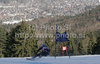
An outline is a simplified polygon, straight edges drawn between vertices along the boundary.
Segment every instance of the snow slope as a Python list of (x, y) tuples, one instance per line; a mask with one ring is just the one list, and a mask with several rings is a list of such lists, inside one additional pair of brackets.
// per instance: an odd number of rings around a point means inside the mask
[(37, 58), (34, 60), (26, 60), (26, 58), (0, 58), (0, 64), (100, 64), (100, 55), (86, 55), (82, 56), (71, 56), (70, 60), (68, 56), (57, 57), (56, 59), (53, 57), (47, 57)]

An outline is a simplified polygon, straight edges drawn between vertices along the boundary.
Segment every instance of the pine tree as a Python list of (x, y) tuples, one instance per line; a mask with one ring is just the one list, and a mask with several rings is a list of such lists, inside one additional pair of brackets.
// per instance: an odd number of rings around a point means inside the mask
[(49, 34), (45, 40), (46, 47), (47, 46), (50, 50), (50, 55), (53, 55), (53, 48), (52, 50), (53, 44), (51, 38), (50, 39)]
[(97, 43), (94, 45), (93, 50), (93, 52), (92, 50), (93, 54), (100, 54), (100, 36), (98, 37), (97, 38)]
[(93, 41), (93, 46), (96, 42), (96, 39), (93, 32), (92, 33), (90, 39), (91, 40)]
[(68, 39), (69, 41), (68, 40), (69, 44), (70, 53), (75, 54), (76, 54), (76, 46), (73, 39), (71, 38)]
[(92, 40), (89, 41), (88, 50), (88, 54), (92, 54), (93, 42)]
[(83, 44), (83, 42), (79, 42), (78, 49), (79, 53), (81, 54), (85, 54)]
[(0, 57), (4, 57), (5, 47), (6, 39), (7, 41), (6, 34), (7, 32), (0, 26)]
[(88, 52), (87, 49), (88, 51), (88, 46), (90, 39), (88, 36), (88, 33), (85, 37), (85, 38), (82, 39), (83, 47), (84, 47), (84, 51), (87, 55)]
[(62, 47), (63, 45), (64, 47), (63, 42), (57, 42), (56, 47), (57, 56), (58, 55), (62, 55)]
[(92, 54), (92, 50), (95, 44), (95, 38), (93, 32), (92, 33), (90, 39), (88, 46), (88, 54)]
[(7, 52), (8, 55), (6, 56), (15, 57), (22, 57), (31, 56), (31, 54), (35, 55), (35, 51), (37, 50), (37, 38), (35, 36), (35, 32), (33, 28), (31, 27), (33, 26), (29, 26), (25, 21), (22, 21), (21, 25), (17, 25), (16, 27), (12, 29), (8, 36), (8, 40), (7, 47), (6, 46), (7, 50), (8, 54)]

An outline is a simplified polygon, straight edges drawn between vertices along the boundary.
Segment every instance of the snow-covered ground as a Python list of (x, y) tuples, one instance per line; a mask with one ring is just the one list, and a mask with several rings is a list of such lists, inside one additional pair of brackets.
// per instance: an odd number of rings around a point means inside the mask
[(47, 57), (37, 58), (34, 60), (26, 60), (26, 58), (0, 58), (0, 64), (100, 64), (100, 55), (85, 55), (83, 56), (72, 56), (71, 55), (70, 60), (68, 56), (56, 57), (56, 59), (53, 57)]

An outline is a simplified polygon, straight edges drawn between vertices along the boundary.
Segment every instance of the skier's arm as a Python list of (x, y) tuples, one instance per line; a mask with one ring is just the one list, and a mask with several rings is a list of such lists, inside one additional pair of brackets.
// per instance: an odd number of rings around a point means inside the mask
[(38, 50), (39, 51), (44, 47), (40, 47), (37, 51), (38, 54)]

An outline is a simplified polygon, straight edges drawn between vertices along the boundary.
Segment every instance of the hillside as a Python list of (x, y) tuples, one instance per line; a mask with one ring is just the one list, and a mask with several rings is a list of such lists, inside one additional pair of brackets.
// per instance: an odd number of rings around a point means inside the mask
[[(44, 17), (46, 18), (42, 17), (37, 19), (32, 20), (34, 21), (26, 22), (30, 25), (39, 25), (37, 26), (41, 27), (41, 25), (54, 26), (57, 24), (59, 25), (57, 26), (62, 26), (63, 29), (65, 27), (63, 25), (65, 24), (70, 25), (71, 23), (71, 32), (75, 32), (76, 33), (77, 32), (78, 33), (87, 31), (91, 32), (98, 31), (100, 28), (100, 6), (95, 7), (97, 8), (93, 8), (93, 9), (80, 14), (79, 14), (75, 16), (63, 16), (49, 17)], [(12, 25), (2, 25), (3, 27), (7, 29), (7, 31), (10, 31), (11, 28), (16, 26), (16, 24)], [(44, 32), (44, 31), (39, 29), (37, 32), (38, 32), (41, 33), (39, 32)], [(52, 32), (54, 31), (50, 31), (48, 32)], [(63, 30), (60, 31), (63, 32)], [(47, 32), (46, 30), (45, 32)]]
[[(63, 29), (65, 27), (63, 25), (65, 24), (70, 25), (71, 23), (71, 32), (76, 32), (74, 33), (78, 32), (77, 33), (88, 31), (91, 32), (98, 31), (100, 28), (100, 6), (95, 7), (97, 8), (93, 8), (93, 9), (80, 14), (79, 14), (75, 16), (63, 16), (49, 17), (44, 18), (42, 17), (38, 19), (33, 20), (33, 21), (27, 23), (34, 25), (34, 24), (37, 25), (42, 26), (40, 25), (54, 26), (57, 24), (58, 26), (62, 26)], [(62, 30), (59, 31), (64, 32)]]
[[(85, 12), (77, 15), (75, 16), (63, 16), (49, 17), (44, 17), (46, 18), (42, 17), (38, 19), (34, 19), (33, 21), (27, 22), (28, 24), (33, 25), (34, 25), (34, 24), (39, 26), (44, 25), (51, 26), (49, 25), (53, 26), (57, 24), (60, 26), (62, 26), (64, 29), (63, 25), (65, 24), (70, 25), (71, 23), (71, 32), (77, 32), (77, 33), (81, 32), (85, 31), (83, 32), (87, 31), (91, 32), (98, 31), (100, 28), (100, 6), (96, 6), (98, 7), (94, 8), (91, 10)], [(2, 25), (3, 27), (7, 29), (7, 31), (10, 31), (11, 28), (17, 25), (15, 24), (13, 25)], [(37, 31), (40, 32), (40, 30)], [(44, 32), (43, 30), (42, 32)], [(45, 32), (47, 32), (46, 30)], [(61, 32), (63, 32), (62, 30)]]
[(49, 20), (52, 22), (46, 23), (50, 25), (50, 24), (52, 25), (56, 24), (61, 25), (67, 24), (71, 24), (72, 31), (77, 32), (90, 31), (98, 31), (100, 28), (100, 6), (97, 6), (94, 10), (94, 8), (91, 10), (85, 12), (77, 15), (75, 16), (67, 17), (69, 16), (56, 17), (52, 19), (54, 20)]

